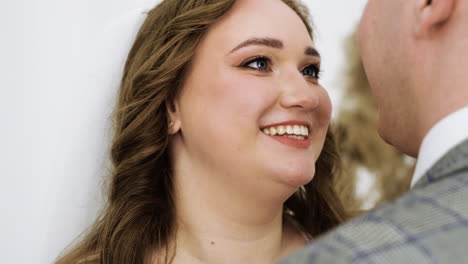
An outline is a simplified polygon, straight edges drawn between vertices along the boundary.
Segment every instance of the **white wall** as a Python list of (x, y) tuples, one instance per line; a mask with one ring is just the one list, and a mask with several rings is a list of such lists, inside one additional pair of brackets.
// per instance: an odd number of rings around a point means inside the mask
[[(51, 263), (61, 249), (82, 231), (94, 218), (102, 202), (100, 194), (102, 179), (107, 173), (107, 148), (109, 143), (110, 115), (122, 65), (131, 41), (124, 41), (124, 36), (132, 37), (142, 11), (152, 6), (158, 0), (109, 0), (103, 1), (15, 0), (2, 3), (0, 14), (0, 39), (1, 121), (0, 138), (2, 145), (0, 156), (0, 170), (2, 189), (0, 193), (0, 242), (1, 262), (18, 264)], [(322, 53), (324, 70), (323, 83), (331, 92), (334, 103), (338, 104), (341, 70), (345, 62), (342, 56), (342, 40), (352, 29), (358, 19), (365, 0), (310, 0), (305, 2), (309, 5), (317, 28), (317, 45)]]
[[(32, 83), (31, 74), (31, 52), (28, 48), (28, 44), (31, 40), (29, 27), (32, 9), (23, 9), (26, 4), (24, 1), (2, 3), (0, 11), (0, 124), (0, 184), (1, 188), (0, 195), (0, 248), (1, 256), (6, 256), (7, 261), (12, 260), (10, 256), (23, 254), (19, 243), (29, 237), (23, 234), (27, 233), (36, 238), (38, 233), (30, 220), (31, 216), (39, 214), (38, 207), (31, 207), (33, 189), (39, 181), (32, 175), (32, 154), (33, 142), (29, 132), (34, 126), (32, 122), (32, 96), (30, 88)], [(17, 15), (22, 13), (21, 17)]]
[(315, 38), (316, 45), (322, 56), (322, 65), (323, 71), (321, 83), (329, 92), (335, 110), (339, 106), (341, 99), (341, 92), (344, 87), (344, 71), (347, 65), (344, 50), (344, 39), (354, 32), (359, 21), (364, 7), (367, 2), (366, 0), (305, 0), (308, 6), (312, 15), (316, 33)]

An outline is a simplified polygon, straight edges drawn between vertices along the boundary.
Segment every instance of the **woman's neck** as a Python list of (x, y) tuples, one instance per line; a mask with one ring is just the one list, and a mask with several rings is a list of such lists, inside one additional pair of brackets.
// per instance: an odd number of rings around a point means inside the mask
[(265, 199), (260, 196), (248, 195), (228, 185), (221, 186), (216, 180), (203, 179), (204, 176), (195, 175), (191, 174), (175, 175), (175, 196), (177, 225), (176, 248), (174, 263), (217, 263), (240, 263), (271, 264), (284, 255), (305, 244), (303, 237), (290, 225), (283, 224), (283, 201), (279, 199)]
[(243, 225), (225, 218), (222, 220), (218, 217), (206, 217), (206, 222), (200, 223), (193, 219), (189, 219), (189, 223), (180, 219), (176, 238), (177, 244), (176, 257), (174, 263), (261, 263), (273, 263), (284, 246), (283, 237), (284, 237), (280, 219), (279, 221), (275, 219), (270, 225), (256, 227), (252, 226)]

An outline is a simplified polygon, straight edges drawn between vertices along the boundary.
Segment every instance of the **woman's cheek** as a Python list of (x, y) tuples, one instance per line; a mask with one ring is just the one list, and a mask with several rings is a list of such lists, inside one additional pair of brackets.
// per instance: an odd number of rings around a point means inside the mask
[(322, 88), (322, 92), (320, 98), (321, 103), (320, 104), (320, 121), (321, 125), (328, 126), (331, 120), (332, 108), (332, 104), (329, 96), (327, 91), (326, 90)]
[(232, 104), (237, 105), (240, 110), (258, 111), (275, 100), (276, 92), (275, 86), (269, 77), (259, 76), (245, 72), (241, 72), (225, 83), (225, 89), (226, 100), (229, 100)]

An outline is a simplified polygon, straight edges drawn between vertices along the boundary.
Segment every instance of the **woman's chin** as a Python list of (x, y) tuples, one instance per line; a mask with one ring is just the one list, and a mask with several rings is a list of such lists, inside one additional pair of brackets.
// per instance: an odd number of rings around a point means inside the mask
[(270, 158), (267, 160), (261, 160), (260, 162), (267, 166), (263, 167), (268, 171), (270, 175), (274, 175), (275, 181), (276, 181), (291, 188), (297, 188), (304, 185), (309, 183), (314, 177), (316, 170), (315, 164), (314, 153), (310, 153), (307, 150), (307, 156), (303, 153), (289, 153), (286, 155), (281, 155), (280, 157), (271, 154), (270, 156), (264, 155)]
[(293, 168), (290, 168), (280, 175), (281, 179), (285, 184), (294, 188), (297, 188), (304, 185), (309, 183), (314, 178), (315, 172), (315, 167), (311, 168), (294, 170)]

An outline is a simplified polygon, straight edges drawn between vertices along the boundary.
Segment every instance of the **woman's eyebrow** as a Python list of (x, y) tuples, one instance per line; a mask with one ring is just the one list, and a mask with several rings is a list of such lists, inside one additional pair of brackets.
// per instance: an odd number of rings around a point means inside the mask
[(238, 45), (233, 49), (232, 49), (230, 53), (232, 53), (240, 49), (245, 47), (254, 45), (261, 46), (265, 46), (280, 49), (282, 49), (284, 46), (283, 42), (280, 40), (272, 38), (251, 38), (243, 42)]
[(310, 47), (306, 47), (304, 54), (306, 55), (320, 58), (321, 56), (317, 49), (314, 48), (309, 46)]
[[(232, 53), (242, 48), (244, 48), (250, 46), (263, 46), (270, 47), (278, 49), (282, 49), (284, 46), (283, 42), (281, 40), (273, 38), (251, 38), (245, 41), (244, 41), (231, 50), (230, 53)], [(319, 57), (320, 59), (320, 53), (314, 48), (309, 46), (305, 48), (304, 54), (310, 56)]]

